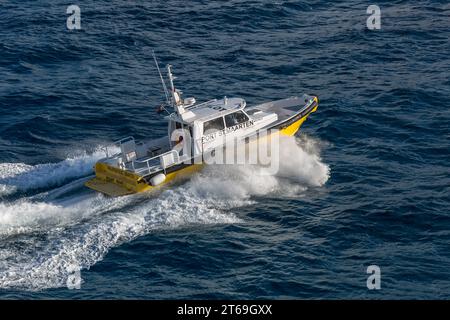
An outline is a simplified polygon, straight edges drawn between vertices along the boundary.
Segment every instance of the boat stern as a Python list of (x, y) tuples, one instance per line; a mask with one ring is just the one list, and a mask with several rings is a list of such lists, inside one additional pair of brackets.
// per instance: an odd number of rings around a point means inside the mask
[(96, 177), (86, 182), (85, 186), (98, 192), (100, 192), (109, 196), (122, 196), (145, 191), (152, 188), (142, 177), (134, 173), (127, 171), (121, 169), (102, 162), (97, 162), (94, 168)]

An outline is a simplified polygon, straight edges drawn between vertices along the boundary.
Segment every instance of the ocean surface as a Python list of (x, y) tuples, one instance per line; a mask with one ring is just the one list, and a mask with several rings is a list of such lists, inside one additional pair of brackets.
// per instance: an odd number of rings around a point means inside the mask
[[(0, 1), (0, 298), (129, 299), (251, 299), (450, 299), (450, 3), (446, 1), (252, 1), (74, 1), (81, 8), (81, 30), (68, 30), (66, 25), (68, 1)], [(84, 187), (96, 160), (104, 156), (100, 148), (119, 138), (133, 134), (136, 139), (163, 136), (168, 132), (163, 118), (154, 111), (164, 97), (151, 54), (154, 49), (162, 66), (172, 63), (178, 88), (199, 101), (232, 96), (244, 97), (249, 105), (306, 93), (319, 95), (320, 107), (303, 125), (296, 137), (283, 142), (283, 161), (278, 174), (262, 177), (254, 167), (212, 166), (161, 192), (116, 198), (104, 197)], [(373, 3), (381, 8), (381, 30), (368, 30), (366, 8)], [(368, 290), (366, 269), (373, 264), (381, 269), (381, 290)], [(80, 269), (81, 289), (69, 289), (67, 283)]]

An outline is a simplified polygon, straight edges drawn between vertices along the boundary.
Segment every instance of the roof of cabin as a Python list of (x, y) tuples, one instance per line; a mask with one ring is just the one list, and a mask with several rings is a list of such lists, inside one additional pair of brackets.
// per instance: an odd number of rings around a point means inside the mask
[(245, 100), (241, 98), (226, 98), (218, 100), (216, 99), (188, 107), (186, 107), (186, 112), (190, 111), (195, 115), (184, 121), (179, 117), (177, 113), (173, 113), (167, 117), (169, 120), (173, 120), (190, 124), (197, 120), (206, 121), (228, 114), (241, 109), (245, 108)]

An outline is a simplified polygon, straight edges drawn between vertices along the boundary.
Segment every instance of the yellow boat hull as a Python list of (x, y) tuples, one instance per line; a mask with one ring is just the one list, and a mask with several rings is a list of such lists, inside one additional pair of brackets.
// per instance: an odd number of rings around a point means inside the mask
[(95, 166), (95, 171), (96, 177), (86, 182), (85, 186), (94, 190), (113, 197), (126, 195), (143, 192), (158, 188), (174, 180), (175, 178), (190, 174), (201, 169), (202, 165), (200, 164), (194, 164), (173, 172), (167, 174), (163, 184), (156, 186), (152, 186), (146, 182), (142, 177), (133, 173), (119, 169), (104, 163), (97, 163)]
[(286, 127), (280, 130), (280, 133), (287, 136), (292, 136), (296, 134), (305, 120), (307, 119), (309, 115), (317, 110), (317, 105), (312, 111), (300, 119)]

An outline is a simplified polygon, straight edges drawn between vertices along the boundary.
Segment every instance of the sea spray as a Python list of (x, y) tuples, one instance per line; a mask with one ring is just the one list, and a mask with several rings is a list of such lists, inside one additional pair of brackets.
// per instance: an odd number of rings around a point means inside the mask
[(309, 139), (301, 141), (291, 137), (281, 142), (282, 158), (289, 161), (281, 161), (280, 169), (277, 174), (271, 175), (261, 174), (264, 167), (252, 166), (224, 165), (208, 166), (185, 183), (175, 185), (163, 190), (156, 195), (142, 194), (116, 198), (109, 198), (98, 194), (92, 193), (78, 199), (74, 195), (69, 201), (47, 200), (43, 197), (38, 202), (26, 197), (11, 203), (0, 202), (0, 236), (4, 237), (0, 244), (0, 288), (19, 288), (27, 290), (40, 290), (46, 288), (65, 287), (74, 266), (80, 268), (82, 272), (101, 260), (112, 248), (157, 230), (193, 225), (245, 223), (245, 217), (240, 217), (234, 209), (247, 205), (259, 206), (254, 196), (282, 196), (288, 191), (300, 192), (310, 187), (317, 187), (323, 185), (329, 177), (329, 167), (320, 160), (319, 151)]
[(58, 163), (52, 163), (40, 164), (33, 166), (21, 163), (4, 163), (0, 164), (0, 196), (9, 194), (37, 189), (46, 189), (61, 185), (72, 179), (88, 175), (93, 172), (93, 166), (97, 160), (105, 157), (105, 153), (99, 149), (91, 154), (84, 152), (80, 155), (68, 158)]

